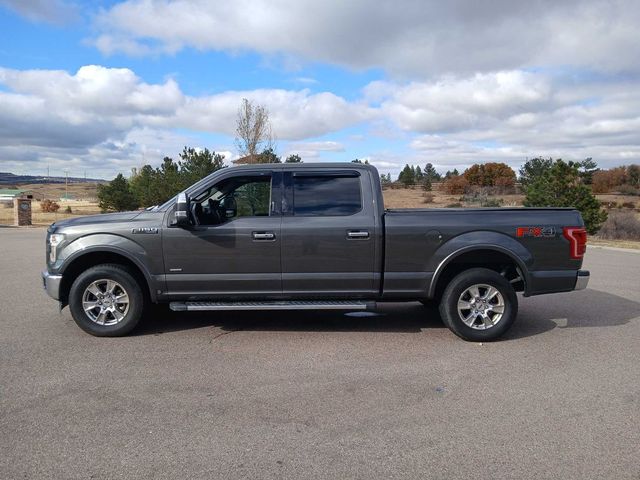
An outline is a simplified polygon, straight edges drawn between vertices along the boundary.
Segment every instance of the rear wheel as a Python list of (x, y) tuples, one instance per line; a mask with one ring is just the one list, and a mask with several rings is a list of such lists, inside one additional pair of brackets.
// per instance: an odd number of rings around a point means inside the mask
[(503, 276), (492, 270), (481, 268), (475, 268), (464, 271), (452, 279), (445, 289), (440, 304), (440, 314), (445, 324), (457, 335), (466, 340), (475, 341), (489, 341), (497, 339), (509, 329), (516, 319), (518, 306), (516, 293), (511, 285)]
[(72, 316), (79, 327), (91, 334), (97, 336), (122, 336), (130, 332), (138, 323), (142, 315), (144, 304), (144, 297), (141, 287), (128, 268), (111, 263), (93, 267), (80, 274), (72, 284), (69, 295), (69, 305)]

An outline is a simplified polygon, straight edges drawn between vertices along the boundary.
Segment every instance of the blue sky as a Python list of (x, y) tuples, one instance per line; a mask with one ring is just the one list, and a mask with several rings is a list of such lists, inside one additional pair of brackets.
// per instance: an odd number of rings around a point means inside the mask
[(197, 0), (135, 0), (88, 2), (68, 0), (0, 0), (0, 171), (38, 174), (47, 171), (108, 178), (146, 163), (157, 165), (165, 155), (176, 157), (184, 145), (217, 150), (231, 161), (238, 155), (234, 140), (236, 111), (243, 96), (269, 108), (279, 155), (299, 153), (305, 161), (342, 161), (366, 157), (382, 171), (396, 175), (404, 165), (433, 163), (442, 172), (480, 162), (501, 160), (516, 168), (528, 158), (539, 155), (576, 159), (592, 157), (604, 167), (640, 162), (640, 36), (636, 33), (640, 7), (635, 1), (496, 2), (403, 0), (391, 2), (333, 1), (240, 0), (232, 3)]

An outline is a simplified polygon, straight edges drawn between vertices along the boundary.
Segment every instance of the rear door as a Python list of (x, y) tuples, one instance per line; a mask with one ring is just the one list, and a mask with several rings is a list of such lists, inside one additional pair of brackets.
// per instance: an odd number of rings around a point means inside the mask
[(373, 203), (371, 190), (366, 172), (363, 177), (359, 170), (327, 170), (320, 169), (288, 172), (284, 173), (285, 198), (283, 203), (282, 240), (282, 271), (283, 293), (287, 297), (310, 298), (316, 297), (329, 298), (369, 298), (375, 293), (374, 286), (375, 231), (372, 211)]

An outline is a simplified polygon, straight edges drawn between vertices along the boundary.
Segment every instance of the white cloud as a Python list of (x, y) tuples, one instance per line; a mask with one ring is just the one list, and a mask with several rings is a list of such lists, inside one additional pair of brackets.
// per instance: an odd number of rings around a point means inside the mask
[(295, 154), (300, 155), (304, 161), (316, 161), (320, 160), (324, 152), (335, 153), (345, 152), (345, 146), (339, 142), (327, 140), (327, 141), (292, 142), (289, 142), (285, 147), (285, 153), (282, 158), (285, 158), (290, 155)]
[(305, 150), (333, 152), (344, 152), (345, 148), (343, 144), (339, 142), (333, 141), (315, 141), (311, 142), (293, 142), (288, 145), (291, 150)]
[[(265, 89), (252, 91), (230, 91), (199, 97), (185, 95), (173, 78), (159, 84), (148, 84), (128, 69), (88, 65), (80, 68), (75, 74), (54, 70), (16, 70), (0, 68), (0, 85), (6, 88), (0, 91), (0, 145), (5, 161), (25, 161), (25, 157), (16, 152), (27, 150), (41, 162), (74, 161), (84, 158), (91, 168), (97, 159), (110, 163), (115, 168), (137, 166), (148, 147), (147, 155), (159, 161), (163, 155), (175, 153), (176, 142), (182, 136), (167, 132), (177, 129), (234, 136), (237, 110), (243, 97), (268, 107), (277, 139), (294, 141), (326, 134), (365, 120), (371, 115), (371, 110), (364, 104), (351, 103), (329, 92), (312, 93), (308, 90)], [(338, 148), (329, 142), (324, 148)], [(320, 150), (322, 145), (316, 144), (313, 149)], [(229, 151), (229, 140), (223, 147)]]
[(372, 113), (366, 105), (349, 103), (344, 99), (332, 93), (324, 92), (312, 94), (309, 90), (260, 89), (251, 91), (230, 91), (205, 97), (189, 98), (176, 112), (176, 123), (186, 128), (204, 131), (212, 131), (234, 136), (237, 111), (243, 97), (256, 103), (264, 105), (268, 108), (273, 128), (278, 139), (295, 140), (322, 135), (363, 121), (370, 117)]
[(560, 157), (577, 160), (592, 156), (604, 167), (640, 161), (638, 154), (640, 142), (640, 92), (635, 81), (612, 78), (592, 78), (580, 82), (547, 73), (530, 73), (518, 70), (461, 76), (448, 76), (432, 81), (403, 83), (389, 82), (375, 82), (365, 88), (365, 97), (379, 106), (381, 119), (392, 126), (396, 126), (408, 136), (409, 153), (403, 158), (398, 159), (396, 167), (413, 162), (423, 164), (427, 162), (458, 168), (482, 161), (505, 161), (515, 167), (523, 163), (526, 158), (538, 155)]
[(60, 25), (66, 24), (77, 20), (79, 16), (77, 6), (72, 2), (61, 0), (0, 0), (0, 6), (4, 6), (27, 18), (32, 21), (39, 22), (45, 22)]
[(609, 70), (637, 70), (640, 63), (640, 44), (637, 40), (637, 25), (640, 20), (640, 2), (619, 0), (581, 0), (522, 2), (507, 0), (480, 2), (473, 0), (407, 0), (399, 2), (341, 1), (292, 0), (288, 1), (246, 0), (234, 2), (213, 2), (206, 0), (125, 0), (100, 13), (97, 19), (98, 36), (93, 41), (106, 54), (122, 51), (126, 53), (175, 52), (185, 47), (218, 51), (255, 51), (268, 55), (296, 56), (309, 61), (321, 61), (356, 68), (380, 67), (396, 73), (417, 76), (432, 76), (450, 72), (465, 73), (499, 70), (541, 65), (570, 65)]
[[(231, 161), (237, 108), (243, 96), (268, 107), (283, 156), (296, 152), (306, 159), (344, 158), (352, 145), (357, 144), (356, 156), (365, 157), (385, 171), (397, 172), (405, 163), (423, 164), (430, 162), (442, 168), (460, 168), (481, 161), (504, 161), (516, 167), (528, 157), (539, 155), (578, 159), (593, 157), (604, 167), (640, 161), (640, 91), (634, 78), (596, 77), (578, 82), (558, 74), (512, 70), (466, 75), (446, 75), (433, 80), (404, 82), (390, 80), (374, 82), (362, 89), (362, 100), (350, 101), (329, 92), (314, 93), (309, 90), (262, 89), (250, 91), (228, 91), (202, 96), (187, 96), (173, 78), (154, 84), (146, 83), (131, 70), (90, 65), (82, 67), (74, 74), (53, 70), (16, 70), (0, 68), (0, 156), (4, 168), (38, 166), (67, 164), (74, 167), (113, 173), (146, 163), (157, 163), (165, 155), (176, 155), (184, 145), (203, 146), (227, 152)], [(369, 131), (339, 137), (344, 141), (328, 140), (327, 135), (362, 123)], [(202, 145), (196, 136), (198, 132), (217, 134), (219, 145)]]
[(374, 82), (365, 89), (366, 97), (381, 101), (381, 108), (385, 115), (405, 130), (423, 132), (464, 130), (489, 121), (501, 121), (515, 112), (527, 112), (543, 110), (552, 101), (551, 90), (548, 80), (541, 76), (518, 71), (503, 71), (487, 74), (477, 74), (466, 78), (446, 77), (434, 82), (413, 82), (406, 85), (399, 85), (386, 82)]

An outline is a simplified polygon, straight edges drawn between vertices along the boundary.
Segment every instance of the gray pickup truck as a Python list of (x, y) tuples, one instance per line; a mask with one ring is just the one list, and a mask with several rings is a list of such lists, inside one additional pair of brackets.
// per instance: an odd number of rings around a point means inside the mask
[(139, 321), (148, 303), (168, 303), (174, 311), (318, 309), (354, 310), (375, 308), (376, 302), (438, 302), (442, 320), (457, 336), (474, 341), (495, 340), (515, 322), (518, 305), (516, 291), (526, 296), (584, 289), (590, 273), (580, 269), (586, 246), (586, 230), (577, 210), (554, 208), (424, 209), (384, 210), (378, 171), (370, 165), (350, 164), (263, 164), (226, 168), (215, 172), (162, 205), (147, 210), (68, 219), (50, 225), (46, 240), (47, 269), (41, 274), (48, 294), (69, 308), (74, 319), (83, 330), (96, 336), (118, 336), (130, 332)]

